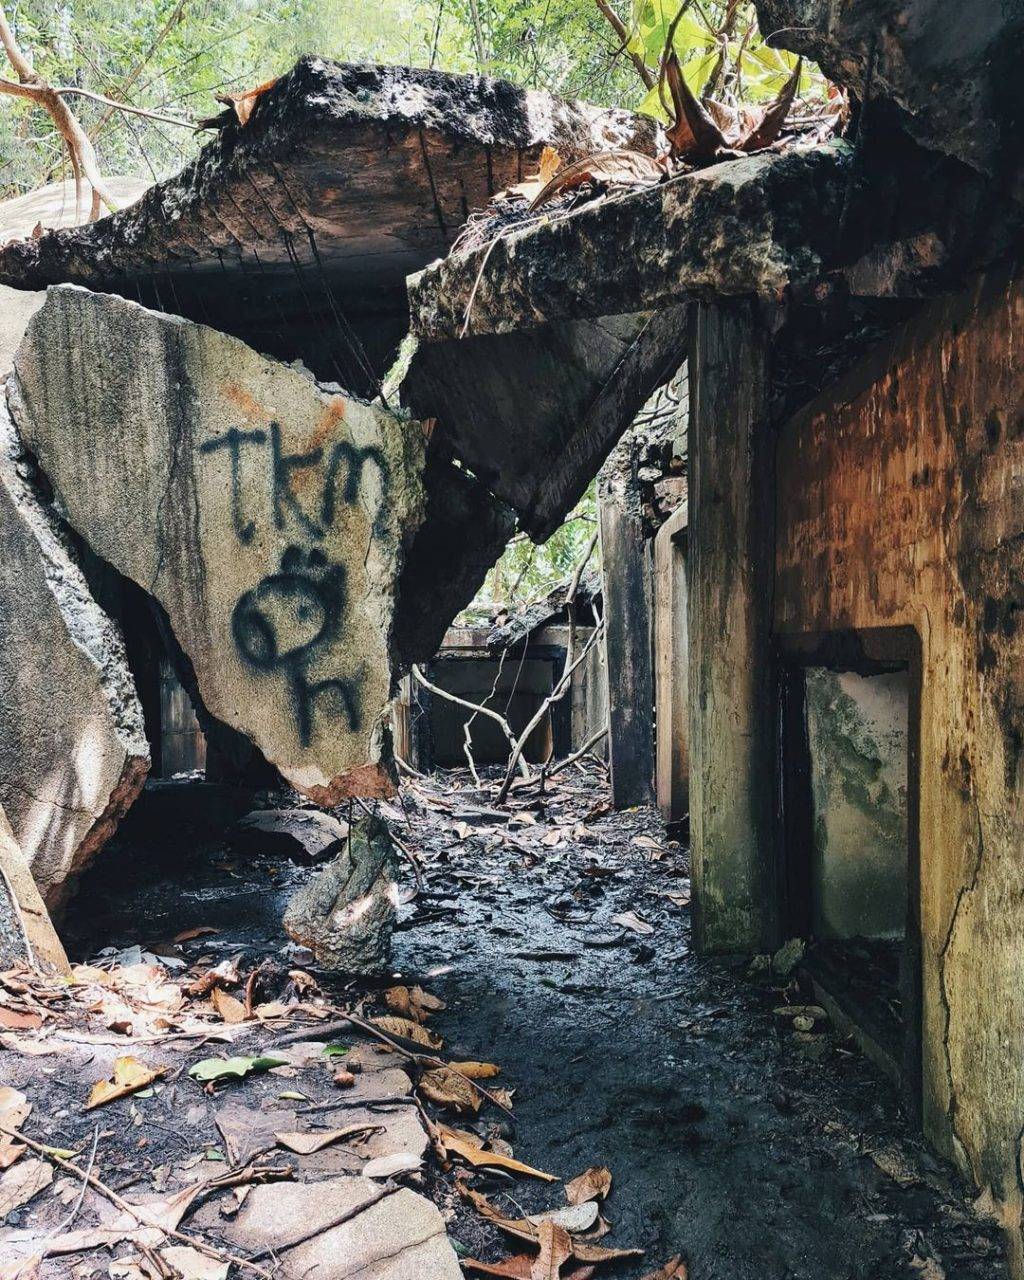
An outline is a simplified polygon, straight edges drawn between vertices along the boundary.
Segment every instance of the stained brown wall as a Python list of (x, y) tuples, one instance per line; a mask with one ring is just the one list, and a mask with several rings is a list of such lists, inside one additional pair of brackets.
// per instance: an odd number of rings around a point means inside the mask
[(1019, 280), (988, 277), (962, 296), (934, 305), (868, 358), (844, 382), (783, 427), (778, 443), (775, 631), (790, 634), (912, 626), (921, 643), (919, 814), (923, 1007), (923, 1109), (926, 1132), (990, 1191), (1010, 1233), (1014, 1274), (1023, 1276), (1021, 1151), (1024, 1118), (1024, 634), (1021, 629), (1024, 588), (1024, 290)]

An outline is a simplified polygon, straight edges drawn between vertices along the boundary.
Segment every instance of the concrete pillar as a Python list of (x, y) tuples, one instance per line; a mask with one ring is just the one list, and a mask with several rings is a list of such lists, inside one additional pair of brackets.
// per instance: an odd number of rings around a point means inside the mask
[(654, 629), (656, 756), (656, 783), (657, 803), (666, 822), (680, 821), (687, 815), (689, 803), (689, 664), (686, 547), (688, 520), (688, 506), (684, 502), (659, 530), (654, 543)]
[(650, 548), (638, 514), (632, 511), (626, 497), (615, 490), (603, 490), (599, 496), (599, 519), (606, 626), (605, 645), (608, 682), (609, 733), (608, 744), (612, 801), (617, 809), (653, 803), (654, 752), (653, 747), (653, 677), (651, 647), (651, 583)]
[(773, 456), (767, 414), (768, 336), (753, 303), (698, 303), (691, 331), (689, 477), (690, 808), (696, 944), (702, 951), (765, 950), (777, 942), (774, 839), (775, 746), (774, 683), (770, 647), (774, 499)]

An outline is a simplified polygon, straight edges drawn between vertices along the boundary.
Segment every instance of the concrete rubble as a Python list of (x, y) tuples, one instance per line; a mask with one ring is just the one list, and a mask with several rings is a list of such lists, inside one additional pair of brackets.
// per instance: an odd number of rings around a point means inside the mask
[(396, 852), (385, 823), (375, 817), (355, 823), (335, 859), (304, 883), (288, 905), (283, 921), (286, 932), (297, 942), (310, 948), (322, 966), (344, 972), (361, 973), (378, 971), (386, 966), (398, 899)]
[(299, 373), (263, 358), (222, 333), (67, 285), (51, 290), (19, 350), (8, 395), (21, 433), (54, 488), (55, 501), (95, 555), (157, 598), (191, 667), (208, 713), (246, 735), (292, 784), (323, 806), (353, 794), (386, 794), (391, 790), (386, 729), (394, 669), (389, 644), (395, 587), (406, 547), (422, 517), (423, 436), (419, 426), (339, 394), (327, 395)]

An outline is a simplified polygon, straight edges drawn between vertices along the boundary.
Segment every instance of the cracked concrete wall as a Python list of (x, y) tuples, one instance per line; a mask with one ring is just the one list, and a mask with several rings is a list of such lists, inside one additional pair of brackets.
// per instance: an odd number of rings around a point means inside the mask
[(919, 794), (923, 1073), (923, 1114), (926, 1133), (987, 1192), (1008, 1233), (1013, 1274), (1023, 1276), (1021, 1138), (1024, 1127), (1024, 736), (1024, 634), (1020, 628), (1024, 563), (1024, 368), (1020, 359), (1024, 290), (1020, 280), (989, 276), (958, 297), (934, 304), (864, 360), (851, 374), (782, 428), (778, 443), (775, 629), (788, 634), (913, 627), (920, 638)]
[(203, 705), (216, 719), (245, 734), (293, 785), (321, 804), (332, 805), (348, 794), (388, 794), (393, 787), (388, 726), (394, 674), (392, 631), (396, 582), (423, 513), (424, 437), (420, 425), (340, 394), (326, 394), (306, 377), (209, 328), (147, 310), (118, 297), (60, 285), (32, 320), (16, 358), (9, 396), (19, 430), (54, 489), (56, 503), (95, 554), (157, 598), (193, 668)]

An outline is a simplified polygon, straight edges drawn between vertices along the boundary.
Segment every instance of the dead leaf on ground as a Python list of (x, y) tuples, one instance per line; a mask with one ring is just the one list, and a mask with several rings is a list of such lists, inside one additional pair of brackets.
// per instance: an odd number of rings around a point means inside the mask
[(499, 1075), (501, 1071), (500, 1067), (490, 1063), (474, 1061), (453, 1061), (448, 1066), (470, 1079), (476, 1080), (493, 1078)]
[(603, 1200), (610, 1192), (612, 1181), (612, 1174), (605, 1166), (590, 1167), (583, 1173), (566, 1184), (565, 1191), (567, 1200), (570, 1205), (576, 1205), (593, 1200)]
[(177, 944), (192, 940), (202, 936), (218, 934), (219, 930), (211, 926), (199, 926), (182, 931), (174, 936), (172, 941)]
[(208, 1256), (189, 1246), (177, 1245), (160, 1250), (160, 1257), (184, 1280), (227, 1280), (230, 1264)]
[(680, 1255), (676, 1255), (660, 1268), (644, 1276), (641, 1280), (687, 1280), (688, 1270)]
[(430, 1014), (447, 1008), (444, 1001), (426, 992), (420, 987), (395, 986), (388, 989), (384, 996), (387, 1006), (397, 1014), (409, 1018), (419, 1024), (425, 1023)]
[(23, 1012), (0, 1005), (0, 1027), (13, 1031), (38, 1029), (42, 1024), (43, 1020), (40, 1014), (32, 1012)]
[(222, 1018), (225, 1023), (236, 1024), (247, 1020), (244, 1004), (218, 987), (214, 987), (211, 992), (210, 1001), (214, 1011)]
[(463, 1135), (445, 1125), (438, 1126), (442, 1141), (448, 1151), (458, 1156), (474, 1167), (487, 1168), (497, 1168), (532, 1176), (548, 1182), (558, 1181), (557, 1177), (529, 1166), (515, 1159), (484, 1150), (467, 1139), (467, 1135)]
[(440, 1036), (408, 1018), (386, 1015), (372, 1018), (370, 1022), (387, 1035), (408, 1040), (432, 1049), (440, 1049), (444, 1043)]
[(134, 1093), (150, 1085), (166, 1073), (167, 1067), (152, 1068), (130, 1055), (124, 1055), (115, 1059), (112, 1079), (98, 1081), (93, 1087), (84, 1109), (88, 1111)]
[(40, 1159), (24, 1159), (6, 1171), (0, 1179), (0, 1223), (6, 1216), (27, 1203), (52, 1183), (53, 1175), (53, 1168), (47, 1161)]
[[(32, 1104), (21, 1091), (3, 1085), (0, 1089), (0, 1127), (18, 1130), (32, 1111)], [(0, 1133), (0, 1171), (8, 1168), (20, 1158), (27, 1148), (6, 1134)]]
[(498, 1263), (486, 1263), (474, 1258), (466, 1258), (462, 1260), (463, 1266), (469, 1270), (487, 1275), (510, 1278), (510, 1280), (530, 1280), (533, 1264), (535, 1260), (533, 1256), (525, 1254), (513, 1256)]
[(277, 1132), (273, 1135), (279, 1145), (299, 1155), (309, 1155), (337, 1142), (363, 1134), (380, 1130), (383, 1126), (371, 1124), (356, 1124), (339, 1129), (316, 1132)]
[(558, 1280), (562, 1265), (573, 1255), (572, 1242), (568, 1233), (564, 1228), (548, 1221), (541, 1224), (538, 1230), (540, 1252), (533, 1265), (530, 1275), (530, 1280)]
[(419, 1090), (427, 1099), (442, 1107), (450, 1107), (460, 1111), (475, 1112), (479, 1110), (482, 1097), (468, 1080), (454, 1071), (450, 1067), (444, 1066), (426, 1071), (419, 1080)]
[(655, 932), (654, 926), (632, 911), (616, 914), (610, 919), (612, 923), (631, 930), (642, 935), (648, 935)]

